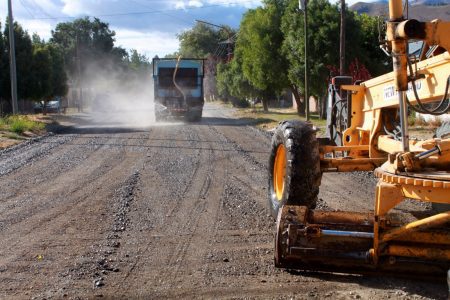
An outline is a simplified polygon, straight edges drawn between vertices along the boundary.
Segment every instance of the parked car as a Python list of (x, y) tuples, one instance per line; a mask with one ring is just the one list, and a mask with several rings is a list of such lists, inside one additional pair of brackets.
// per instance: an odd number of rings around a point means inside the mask
[[(60, 101), (58, 100), (53, 100), (45, 103), (45, 111), (48, 113), (59, 113), (60, 111)], [(44, 109), (44, 101), (38, 101), (40, 102), (36, 102), (33, 107), (35, 113), (43, 113)]]
[(58, 100), (51, 100), (53, 101), (48, 101), (46, 104), (46, 112), (49, 113), (59, 113), (60, 111), (60, 101)]

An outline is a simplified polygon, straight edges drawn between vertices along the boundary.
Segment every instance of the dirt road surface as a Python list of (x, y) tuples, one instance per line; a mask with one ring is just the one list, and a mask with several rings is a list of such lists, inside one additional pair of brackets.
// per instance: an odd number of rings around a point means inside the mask
[[(200, 123), (188, 124), (177, 122), (140, 127), (111, 122), (95, 123), (84, 116), (67, 119), (78, 124), (52, 135), (0, 152), (0, 299), (66, 299), (105, 298), (134, 299), (191, 298), (248, 299), (447, 299), (446, 284), (377, 276), (369, 277), (353, 275), (286, 272), (273, 268), (273, 236), (275, 225), (267, 210), (267, 166), (270, 135), (231, 117), (226, 108), (210, 104), (205, 107), (205, 116)], [(324, 176), (319, 206), (330, 209), (349, 209), (364, 211), (372, 207), (374, 181), (369, 173), (355, 174), (334, 174)]]

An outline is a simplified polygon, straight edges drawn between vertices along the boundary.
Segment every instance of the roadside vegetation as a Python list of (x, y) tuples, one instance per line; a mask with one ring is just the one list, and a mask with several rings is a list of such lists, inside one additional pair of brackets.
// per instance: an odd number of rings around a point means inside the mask
[[(269, 108), (267, 112), (263, 108), (262, 104), (259, 104), (250, 108), (237, 108), (235, 114), (237, 118), (249, 120), (253, 124), (262, 129), (270, 131), (276, 127), (280, 121), (293, 119), (306, 121), (306, 118), (303, 116), (299, 116), (295, 108)], [(326, 124), (326, 120), (322, 119), (317, 115), (310, 115), (310, 122), (320, 130), (324, 131)]]
[(14, 133), (18, 134), (22, 134), (27, 131), (37, 133), (41, 133), (45, 127), (45, 123), (38, 121), (32, 119), (31, 117), (23, 115), (16, 115), (0, 118), (0, 130)]
[[(115, 46), (115, 32), (109, 28), (108, 23), (103, 22), (96, 18), (85, 17), (68, 22), (58, 23), (51, 33), (51, 39), (45, 40), (35, 33), (30, 35), (18, 22), (14, 22), (14, 35), (16, 43), (17, 83), (18, 100), (30, 100), (36, 102), (45, 102), (66, 97), (69, 91), (68, 82), (71, 82), (75, 92), (80, 86), (93, 89), (91, 77), (108, 79), (112, 77), (118, 82), (132, 83), (134, 79), (146, 76), (145, 80), (150, 81), (151, 68), (148, 58), (134, 50), (128, 51), (121, 47)], [(8, 33), (10, 24), (7, 18), (5, 23), (0, 23), (0, 115), (11, 113), (11, 91), (9, 61), (9, 42)], [(133, 88), (129, 83), (128, 88)]]
[[(261, 6), (247, 11), (244, 15), (238, 29), (230, 29), (225, 26), (219, 29), (199, 23), (179, 36), (180, 44), (178, 55), (193, 57), (207, 57), (207, 70), (216, 75), (215, 85), (211, 88), (219, 98), (235, 103), (246, 101), (251, 102), (257, 99), (262, 101), (264, 112), (269, 112), (270, 101), (278, 98), (288, 90), (292, 93), (297, 106), (297, 114), (303, 117), (305, 113), (304, 96), (305, 39), (304, 28), (304, 14), (299, 8), (298, 0), (263, 0)], [(339, 51), (340, 5), (331, 3), (326, 0), (314, 0), (308, 2), (309, 52), (308, 58), (309, 66), (309, 94), (318, 99), (318, 113), (323, 118), (327, 117), (324, 107), (328, 82), (331, 77), (339, 74)], [(345, 74), (353, 76), (353, 80), (366, 80), (384, 73), (391, 69), (390, 59), (378, 47), (379, 43), (380, 25), (384, 20), (345, 9), (346, 27), (346, 59)], [(233, 42), (232, 59), (227, 55), (229, 50), (223, 42), (225, 40)], [(210, 89), (205, 88), (206, 93)]]
[(45, 129), (46, 123), (44, 120), (39, 120), (35, 117), (23, 115), (14, 115), (0, 118), (0, 149), (2, 149), (15, 144), (27, 138), (45, 133)]

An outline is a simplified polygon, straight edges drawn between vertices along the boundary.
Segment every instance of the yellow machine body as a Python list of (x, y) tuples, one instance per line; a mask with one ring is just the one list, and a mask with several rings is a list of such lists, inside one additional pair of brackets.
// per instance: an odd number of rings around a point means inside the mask
[[(449, 96), (447, 92), (450, 75), (450, 23), (437, 20), (422, 23), (414, 20), (405, 20), (402, 15), (403, 7), (401, 0), (389, 0), (390, 17), (387, 28), (387, 47), (392, 51), (394, 71), (358, 85), (344, 85), (340, 88), (351, 93), (351, 122), (342, 135), (342, 145), (319, 145), (321, 172), (373, 171), (378, 180), (376, 189), (375, 204), (370, 213), (340, 212), (322, 212), (309, 209), (305, 206), (286, 204), (278, 212), (275, 254), (275, 262), (278, 267), (306, 269), (357, 272), (385, 271), (412, 274), (423, 273), (444, 278), (443, 274), (450, 268), (450, 211), (442, 212), (408, 223), (400, 222), (392, 212), (393, 208), (406, 199), (450, 205), (450, 139), (410, 140), (406, 129), (401, 142), (384, 133), (383, 122), (387, 115), (397, 114), (406, 96), (412, 104), (416, 104), (413, 85), (422, 103), (430, 103)], [(413, 74), (408, 69), (406, 46), (409, 39), (420, 39), (429, 45), (440, 45), (446, 52), (415, 63)], [(402, 126), (408, 127), (404, 119)]]

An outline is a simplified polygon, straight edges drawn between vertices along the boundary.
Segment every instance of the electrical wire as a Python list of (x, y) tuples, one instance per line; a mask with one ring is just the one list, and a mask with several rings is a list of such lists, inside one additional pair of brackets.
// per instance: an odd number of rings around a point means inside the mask
[[(176, 17), (167, 13), (163, 12), (160, 13), (162, 14), (171, 17), (172, 19), (176, 19), (190, 25), (192, 25), (194, 22), (186, 20), (186, 19), (178, 17)], [(135, 0), (128, 0), (143, 7), (148, 8), (153, 8), (149, 6), (141, 3)]]
[[(412, 76), (412, 87), (415, 99), (419, 107), (412, 105), (407, 96), (406, 97), (407, 104), (415, 111), (419, 113), (425, 114), (436, 115), (440, 115), (444, 114), (448, 112), (450, 108), (450, 102), (448, 98), (447, 100), (450, 84), (450, 76), (448, 76), (444, 93), (443, 97), (440, 101), (438, 105), (431, 109), (426, 108), (419, 98), (415, 82), (416, 81), (415, 76)], [(408, 56), (407, 61), (410, 74), (414, 74), (411, 62)]]
[(227, 47), (224, 43), (222, 48), (221, 46), (221, 49), (217, 56), (220, 57), (223, 55), (225, 50), (226, 50)]
[[(33, 5), (32, 6), (34, 7), (35, 11), (36, 9), (40, 11), (41, 13), (49, 18), (54, 18), (53, 16), (49, 14), (37, 3), (33, 0), (30, 0)], [(40, 18), (35, 18), (38, 19)]]
[[(138, 12), (116, 13), (107, 14), (91, 15), (85, 15), (85, 17), (93, 17), (91, 18), (100, 17), (115, 17), (135, 15), (156, 14), (163, 14), (169, 12), (180, 11), (180, 9), (164, 9), (166, 10), (162, 10), (142, 11)], [(203, 9), (217, 7), (223, 7), (224, 4), (230, 5), (234, 5), (241, 4), (247, 2), (255, 2), (250, 0), (249, 1), (233, 2), (226, 2), (198, 7), (193, 7), (185, 8), (185, 11)], [(54, 17), (50, 16), (46, 13), (44, 13), (50, 17), (40, 18), (35, 19), (42, 20), (48, 20), (69, 19), (75, 19), (80, 17), (72, 17), (66, 16)]]
[(32, 18), (34, 19), (35, 17), (28, 8), (27, 5), (22, 1), (24, 0), (19, 0), (19, 1), (24, 9), (26, 10), (31, 17)]

